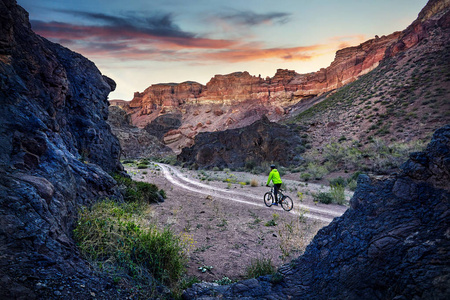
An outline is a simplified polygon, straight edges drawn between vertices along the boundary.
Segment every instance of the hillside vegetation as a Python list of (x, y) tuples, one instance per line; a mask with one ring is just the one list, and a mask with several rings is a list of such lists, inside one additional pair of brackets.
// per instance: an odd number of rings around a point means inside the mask
[(341, 170), (363, 170), (382, 174), (396, 169), (407, 157), (410, 152), (421, 150), (429, 140), (431, 132), (444, 125), (450, 123), (450, 102), (448, 98), (450, 86), (450, 45), (442, 38), (431, 42), (424, 40), (414, 48), (395, 57), (383, 60), (379, 66), (371, 72), (361, 77), (356, 81), (339, 89), (314, 106), (298, 113), (283, 122), (296, 128), (297, 132), (308, 140), (304, 169), (308, 170), (308, 162), (327, 168), (322, 173)]

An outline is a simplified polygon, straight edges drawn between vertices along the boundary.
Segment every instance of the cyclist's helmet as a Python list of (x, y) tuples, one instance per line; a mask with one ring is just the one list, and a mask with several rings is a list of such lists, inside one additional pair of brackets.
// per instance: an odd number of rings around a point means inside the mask
[(276, 168), (276, 167), (273, 163), (270, 167), (273, 169)]

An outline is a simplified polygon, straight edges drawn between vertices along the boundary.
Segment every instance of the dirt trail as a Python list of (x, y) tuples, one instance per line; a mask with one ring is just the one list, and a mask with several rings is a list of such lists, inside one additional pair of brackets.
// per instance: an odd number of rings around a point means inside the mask
[[(241, 203), (248, 205), (253, 205), (261, 207), (265, 207), (260, 196), (243, 192), (239, 192), (212, 186), (204, 184), (198, 181), (187, 178), (178, 170), (168, 165), (161, 164), (157, 164), (163, 171), (164, 176), (173, 184), (185, 189), (205, 195), (209, 195), (216, 197)], [(345, 212), (346, 208), (344, 207), (335, 207), (332, 209), (319, 208), (315, 206), (296, 203), (296, 205), (309, 212), (304, 214), (305, 217), (314, 219), (329, 223), (336, 217), (340, 216)], [(282, 210), (279, 206), (273, 209)], [(296, 210), (289, 213), (297, 214)]]
[[(265, 187), (266, 175), (256, 175), (243, 172), (209, 171), (194, 171), (163, 164), (150, 164), (147, 169), (138, 169), (135, 164), (124, 166), (134, 180), (150, 182), (165, 190), (167, 195), (166, 201), (157, 205), (152, 205), (148, 215), (142, 222), (156, 224), (161, 227), (169, 227), (176, 233), (181, 235), (191, 245), (189, 253), (188, 275), (207, 281), (219, 280), (227, 277), (233, 280), (243, 279), (247, 268), (257, 258), (270, 259), (274, 266), (279, 266), (299, 256), (304, 250), (319, 229), (329, 224), (333, 218), (342, 215), (348, 207), (333, 204), (327, 205), (314, 202), (310, 192), (327, 191), (327, 187), (291, 179), (287, 175), (283, 180), (287, 186), (285, 193), (294, 200), (294, 208), (289, 213), (278, 207), (266, 207), (263, 201), (263, 196), (269, 189)], [(245, 183), (255, 179), (259, 184), (255, 187)], [(303, 193), (302, 199), (298, 197), (297, 193)], [(232, 176), (233, 182), (226, 181)]]

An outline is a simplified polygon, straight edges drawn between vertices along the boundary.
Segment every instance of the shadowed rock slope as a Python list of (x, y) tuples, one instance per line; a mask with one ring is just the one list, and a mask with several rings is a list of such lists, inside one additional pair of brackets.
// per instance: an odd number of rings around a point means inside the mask
[(114, 135), (119, 139), (121, 147), (121, 159), (128, 159), (142, 158), (155, 157), (161, 157), (170, 155), (174, 155), (172, 150), (160, 142), (156, 136), (152, 135), (145, 130), (132, 125), (130, 116), (118, 106), (109, 106), (109, 113), (108, 122)]
[(226, 286), (219, 286), (212, 284), (197, 284), (183, 295), (185, 299), (206, 299), (212, 296), (224, 299), (314, 299), (448, 299), (450, 295), (450, 188), (450, 124), (434, 132), (435, 133), (425, 152), (411, 154), (410, 158), (403, 166), (400, 174), (382, 178), (361, 175), (358, 180), (358, 187), (350, 203), (351, 207), (341, 217), (337, 218), (328, 226), (320, 230), (303, 255), (280, 268), (275, 276), (265, 276), (236, 283)]
[(100, 197), (109, 197), (117, 194), (116, 183), (107, 173), (123, 170), (119, 160), (120, 145), (117, 138), (113, 136), (106, 121), (108, 114), (108, 95), (115, 87), (114, 81), (102, 75), (92, 62), (78, 54), (35, 35), (30, 28), (27, 12), (13, 0), (0, 0), (0, 200), (0, 299), (45, 299), (62, 297), (66, 299), (91, 297), (95, 294), (97, 298), (105, 298), (111, 286), (109, 282), (93, 275), (84, 261), (80, 259), (72, 237), (72, 230), (79, 206), (91, 204)]
[(233, 168), (238, 168), (243, 167), (247, 164), (259, 165), (263, 162), (275, 162), (285, 166), (293, 163), (297, 164), (302, 160), (300, 153), (304, 150), (303, 146), (304, 142), (300, 137), (296, 136), (289, 127), (275, 123), (269, 121), (264, 115), (262, 119), (246, 127), (237, 129), (232, 129), (220, 132), (208, 133), (200, 133), (195, 138), (195, 144), (189, 148), (183, 148), (181, 154), (176, 158), (180, 161), (190, 165), (194, 164), (202, 168), (222, 167)]

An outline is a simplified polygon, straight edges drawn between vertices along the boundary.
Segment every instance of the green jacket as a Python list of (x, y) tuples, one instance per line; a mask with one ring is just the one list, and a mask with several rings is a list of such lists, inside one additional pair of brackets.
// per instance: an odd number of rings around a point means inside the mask
[(267, 185), (269, 184), (271, 180), (272, 180), (274, 184), (281, 184), (282, 182), (280, 175), (277, 169), (273, 169), (270, 173), (268, 178)]

